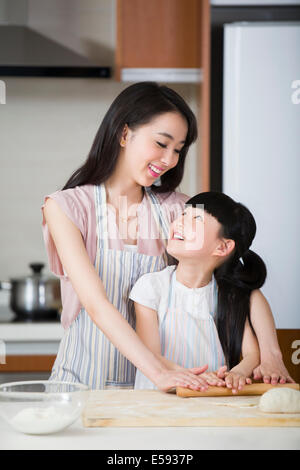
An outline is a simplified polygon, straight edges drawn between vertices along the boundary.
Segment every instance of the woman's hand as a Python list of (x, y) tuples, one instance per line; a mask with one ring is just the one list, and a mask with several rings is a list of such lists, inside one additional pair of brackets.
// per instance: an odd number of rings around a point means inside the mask
[[(206, 372), (201, 374), (201, 377), (205, 379), (209, 386), (225, 386), (225, 381), (222, 379), (224, 378), (223, 373), (224, 366), (217, 371), (215, 372)], [(225, 368), (226, 370), (226, 365)]]
[(293, 379), (289, 374), (283, 362), (282, 358), (277, 355), (274, 356), (270, 355), (266, 359), (261, 361), (260, 365), (253, 370), (253, 376), (254, 380), (261, 380), (265, 383), (274, 385), (278, 383), (282, 384), (287, 383), (296, 383)]
[(187, 369), (179, 366), (175, 369), (170, 370), (166, 369), (162, 370), (156, 377), (154, 382), (158, 389), (165, 392), (175, 387), (182, 387), (189, 388), (193, 390), (199, 390), (204, 391), (208, 389), (208, 384), (206, 380), (202, 378), (203, 373), (209, 367), (206, 365), (202, 367)]

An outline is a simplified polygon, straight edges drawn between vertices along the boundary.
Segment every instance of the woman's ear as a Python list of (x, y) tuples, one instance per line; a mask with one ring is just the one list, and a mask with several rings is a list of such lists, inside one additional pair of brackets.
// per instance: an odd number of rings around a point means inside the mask
[(127, 124), (126, 123), (123, 129), (121, 138), (120, 142), (120, 146), (123, 147), (125, 147), (127, 139), (128, 133), (128, 131), (129, 129)]
[(235, 247), (235, 241), (231, 239), (228, 239), (222, 238), (219, 243), (215, 249), (213, 253), (213, 255), (220, 257), (226, 257), (231, 254)]

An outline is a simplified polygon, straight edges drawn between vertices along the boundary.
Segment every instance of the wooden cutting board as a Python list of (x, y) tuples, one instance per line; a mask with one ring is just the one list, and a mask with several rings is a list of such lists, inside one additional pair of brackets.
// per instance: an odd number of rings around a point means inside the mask
[(189, 400), (170, 393), (165, 393), (155, 390), (95, 390), (90, 392), (89, 399), (82, 415), (82, 422), (85, 427), (161, 427), (186, 426), (190, 427), (201, 426), (274, 426), (292, 427), (300, 426), (300, 414), (273, 414), (261, 412), (258, 407), (260, 396), (221, 396), (213, 397), (207, 396)]

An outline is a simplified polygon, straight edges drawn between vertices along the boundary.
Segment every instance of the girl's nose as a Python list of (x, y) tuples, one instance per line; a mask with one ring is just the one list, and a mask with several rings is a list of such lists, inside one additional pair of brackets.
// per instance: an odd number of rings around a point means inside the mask
[(175, 225), (175, 229), (177, 229), (179, 231), (183, 231), (184, 227), (183, 220), (183, 216), (180, 216), (177, 220)]

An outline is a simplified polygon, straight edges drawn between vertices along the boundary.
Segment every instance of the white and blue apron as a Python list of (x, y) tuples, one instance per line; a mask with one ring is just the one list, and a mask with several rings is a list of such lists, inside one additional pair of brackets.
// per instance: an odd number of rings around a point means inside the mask
[[(218, 299), (218, 291), (216, 281), (213, 275), (213, 277), (208, 299), (199, 289), (199, 294), (193, 294), (193, 306), (187, 299), (186, 295), (182, 293), (178, 299), (178, 285), (176, 279), (176, 268), (171, 275), (168, 297), (167, 307), (164, 312), (158, 312), (159, 324), (159, 331), (161, 346), (161, 355), (172, 362), (186, 368), (201, 367), (207, 363), (208, 367), (207, 371), (215, 371), (225, 364), (225, 360), (221, 344), (219, 338), (215, 321), (216, 319)], [(135, 386), (136, 389), (155, 389), (157, 388), (141, 371), (137, 370)], [(207, 309), (201, 312), (197, 307), (199, 300), (198, 295), (202, 296), (202, 301), (207, 303)]]
[[(96, 325), (92, 320), (84, 308), (82, 308), (72, 324), (67, 328), (61, 341), (50, 379), (84, 383), (93, 389), (126, 388), (134, 388), (136, 367), (123, 356)], [(135, 329), (135, 321), (134, 304), (129, 298), (129, 294), (134, 284), (143, 274), (159, 271), (168, 265), (168, 257), (166, 251), (157, 256), (147, 255), (132, 251), (109, 249), (107, 211), (105, 185), (95, 186), (95, 198), (97, 237), (97, 246), (95, 262), (94, 266), (102, 281), (109, 301), (114, 305), (131, 326)], [(147, 197), (162, 240), (167, 241), (169, 224), (156, 196), (150, 189), (145, 188)]]

